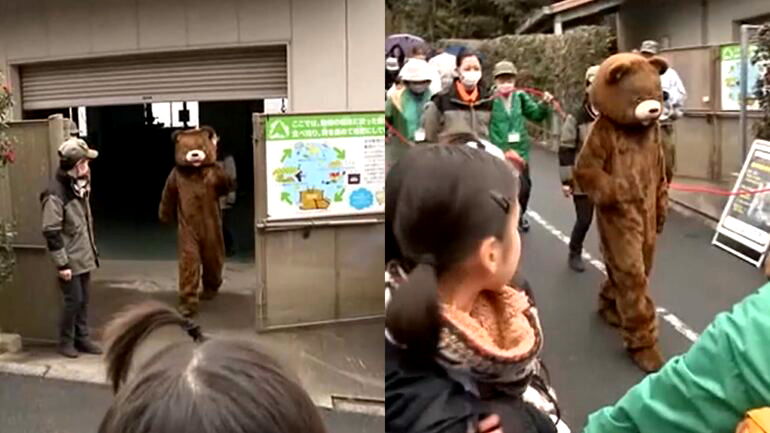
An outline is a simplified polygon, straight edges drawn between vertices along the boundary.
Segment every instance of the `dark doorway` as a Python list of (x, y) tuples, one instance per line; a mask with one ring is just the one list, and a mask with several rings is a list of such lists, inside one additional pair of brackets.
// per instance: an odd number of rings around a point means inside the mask
[[(146, 105), (123, 105), (118, 106), (88, 107), (86, 111), (88, 132), (84, 138), (90, 146), (100, 152), (98, 160), (92, 165), (93, 179), (92, 205), (97, 239), (102, 257), (107, 260), (176, 260), (176, 227), (159, 224), (157, 213), (161, 195), (167, 177), (174, 166), (174, 146), (170, 139), (172, 132), (180, 128), (154, 122)], [(229, 219), (237, 253), (228, 260), (244, 262), (254, 261), (254, 203), (252, 125), (252, 113), (264, 111), (263, 101), (245, 101), (199, 102), (199, 125), (211, 125), (220, 136), (220, 144), (234, 156), (238, 181), (237, 198)], [(69, 118), (70, 108), (26, 111), (23, 116), (28, 119), (41, 119), (57, 113)]]

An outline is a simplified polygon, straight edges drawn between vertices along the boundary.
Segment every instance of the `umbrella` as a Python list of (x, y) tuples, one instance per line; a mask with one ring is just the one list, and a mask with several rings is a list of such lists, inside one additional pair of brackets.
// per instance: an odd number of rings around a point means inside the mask
[(397, 45), (404, 55), (408, 55), (414, 47), (425, 44), (425, 42), (422, 38), (410, 34), (402, 33), (400, 34), (395, 34), (390, 36), (386, 39), (385, 50), (386, 57)]

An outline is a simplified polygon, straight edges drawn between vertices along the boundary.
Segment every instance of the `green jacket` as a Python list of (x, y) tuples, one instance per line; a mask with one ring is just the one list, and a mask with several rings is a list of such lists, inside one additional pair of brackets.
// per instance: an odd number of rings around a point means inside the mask
[(770, 344), (770, 283), (756, 293), (744, 299), (729, 312), (719, 314), (693, 346), (683, 355), (670, 360), (658, 373), (649, 376), (633, 388), (613, 406), (602, 409), (589, 417), (585, 433), (686, 433), (721, 432), (732, 433), (748, 410), (770, 405), (770, 357), (768, 353)]
[[(405, 138), (411, 141), (415, 140), (415, 133), (420, 127), (421, 120), (424, 109), (426, 103), (430, 101), (430, 92), (427, 91), (421, 95), (416, 95), (405, 87), (399, 90), (395, 93), (386, 101), (385, 115), (386, 119), (391, 125), (395, 129)], [(394, 134), (387, 140), (387, 148), (386, 157), (389, 166), (396, 162), (405, 151), (409, 149), (409, 144), (404, 142)]]
[[(528, 162), (529, 154), (531, 143), (525, 124), (525, 119), (535, 122), (540, 122), (546, 119), (551, 111), (548, 105), (538, 103), (529, 94), (522, 92), (515, 92), (509, 96), (511, 103), (508, 111), (503, 97), (499, 96), (494, 99), (489, 130), (490, 141), (505, 151), (514, 150)], [(518, 134), (519, 142), (509, 142), (510, 134)]]

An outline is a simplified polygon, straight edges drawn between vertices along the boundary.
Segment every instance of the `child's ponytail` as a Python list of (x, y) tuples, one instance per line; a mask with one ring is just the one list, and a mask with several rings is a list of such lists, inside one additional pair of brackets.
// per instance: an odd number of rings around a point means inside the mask
[(419, 264), (412, 270), (407, 281), (402, 284), (391, 294), (391, 298), (386, 311), (386, 328), (396, 343), (407, 347), (410, 355), (416, 360), (432, 359), (436, 351), (439, 339), (440, 325), (440, 313), (438, 299), (438, 282), (434, 266), (427, 264)]
[(148, 302), (130, 307), (118, 315), (108, 326), (105, 332), (105, 339), (107, 343), (105, 358), (107, 366), (107, 376), (112, 385), (113, 391), (117, 392), (128, 376), (137, 347), (152, 333), (162, 327), (173, 325), (178, 326), (188, 334), (192, 341), (201, 341), (203, 337), (199, 326), (164, 304), (157, 302)]

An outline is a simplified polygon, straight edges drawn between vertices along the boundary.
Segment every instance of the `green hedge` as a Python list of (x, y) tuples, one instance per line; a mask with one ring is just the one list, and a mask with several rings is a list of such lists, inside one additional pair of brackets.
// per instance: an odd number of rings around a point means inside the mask
[(481, 52), (486, 85), (491, 85), (491, 73), (496, 62), (505, 59), (513, 61), (519, 71), (517, 86), (524, 87), (532, 87), (550, 92), (558, 99), (567, 112), (574, 112), (583, 102), (585, 70), (592, 65), (598, 64), (611, 54), (615, 45), (614, 35), (609, 28), (600, 26), (583, 26), (568, 31), (561, 35), (545, 34), (517, 35), (509, 35), (487, 40), (443, 40), (436, 43), (440, 47), (460, 44)]
[[(757, 94), (763, 114), (763, 118), (754, 124), (754, 131), (757, 137), (763, 139), (770, 140), (770, 74), (770, 68), (769, 66), (765, 77), (760, 77), (759, 81), (756, 86)], [(770, 24), (765, 24), (757, 34), (754, 40), (758, 47), (756, 52), (752, 59), (753, 63), (761, 62), (770, 63)]]

